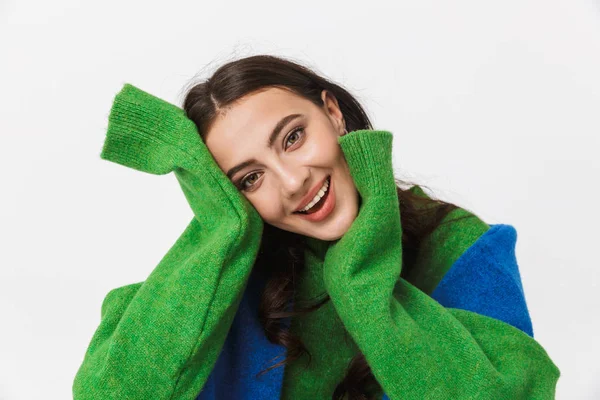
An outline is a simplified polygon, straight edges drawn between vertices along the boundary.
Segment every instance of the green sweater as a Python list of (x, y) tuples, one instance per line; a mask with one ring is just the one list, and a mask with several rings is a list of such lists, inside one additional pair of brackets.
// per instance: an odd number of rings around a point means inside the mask
[[(357, 218), (343, 238), (330, 243), (308, 237), (306, 265), (298, 290), (304, 299), (327, 292), (332, 300), (311, 314), (292, 319), (292, 331), (298, 333), (314, 358), (308, 369), (304, 357), (285, 367), (281, 399), (330, 399), (334, 387), (343, 378), (347, 364), (360, 348), (375, 376), (390, 399), (449, 399), (466, 398), (489, 399), (553, 399), (559, 371), (538, 342), (518, 329), (499, 320), (462, 310), (444, 308), (428, 295), (452, 263), (489, 227), (477, 218), (458, 221), (435, 231), (416, 263), (423, 266), (414, 276), (417, 287), (400, 278), (402, 256), (400, 216), (391, 159), (392, 134), (386, 131), (357, 130), (338, 138), (362, 201)], [(109, 291), (102, 304), (100, 321), (73, 382), (74, 399), (194, 399), (202, 389), (217, 360), (243, 294), (260, 245), (263, 222), (254, 208), (219, 168), (201, 140), (193, 122), (186, 118), (182, 110), (127, 83), (115, 98), (101, 158), (154, 175), (174, 172), (195, 216), (146, 280)], [(446, 218), (453, 218), (467, 212), (458, 209)], [(442, 238), (451, 245), (437, 246)]]
[[(314, 239), (308, 241), (320, 256), (311, 258), (309, 278), (301, 288), (313, 295), (324, 289), (331, 297), (332, 304), (292, 323), (316, 358), (315, 367), (306, 371), (298, 367), (291, 367), (286, 370), (283, 393), (285, 398), (294, 399), (325, 398), (344, 373), (343, 368), (360, 348), (384, 392), (392, 399), (553, 399), (559, 371), (542, 347), (531, 337), (512, 326), (496, 319), (463, 310), (444, 308), (428, 295), (453, 263), (489, 227), (478, 218), (468, 218), (442, 226), (423, 245), (412, 280), (418, 283), (419, 288), (399, 277), (402, 266), (401, 223), (392, 165), (392, 135), (386, 131), (354, 131), (339, 140), (362, 200), (359, 214), (349, 230), (342, 238), (329, 245)], [(355, 344), (338, 351), (344, 341), (342, 325), (350, 334)], [(445, 222), (469, 213), (461, 208), (447, 215)], [(327, 323), (338, 319), (342, 324)], [(300, 379), (310, 373), (312, 378)], [(312, 398), (311, 392), (320, 394)]]

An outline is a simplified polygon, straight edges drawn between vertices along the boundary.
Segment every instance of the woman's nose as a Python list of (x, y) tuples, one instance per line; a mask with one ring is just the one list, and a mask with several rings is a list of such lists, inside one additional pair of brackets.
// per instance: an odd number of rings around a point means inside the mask
[(310, 188), (305, 187), (307, 186), (310, 175), (310, 173), (306, 171), (292, 170), (287, 169), (282, 171), (280, 177), (281, 187), (286, 197), (290, 198), (294, 198), (296, 197), (301, 198)]

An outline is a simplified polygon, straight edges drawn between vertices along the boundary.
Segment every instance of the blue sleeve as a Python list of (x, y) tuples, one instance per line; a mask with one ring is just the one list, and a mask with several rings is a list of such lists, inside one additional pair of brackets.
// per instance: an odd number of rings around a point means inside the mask
[[(526, 302), (515, 254), (515, 248), (517, 235), (514, 227), (510, 225), (498, 224), (491, 224), (490, 229), (485, 233), (456, 261), (430, 296), (445, 307), (463, 309), (500, 320), (514, 326), (533, 338), (533, 328)], [(381, 400), (391, 400), (385, 393)]]
[(517, 234), (515, 229), (512, 225), (497, 224), (490, 226), (490, 230), (483, 235), (456, 261), (432, 293), (432, 297), (445, 307), (462, 309), (497, 319), (507, 323), (519, 329), (533, 338), (533, 330), (515, 254), (515, 249)]

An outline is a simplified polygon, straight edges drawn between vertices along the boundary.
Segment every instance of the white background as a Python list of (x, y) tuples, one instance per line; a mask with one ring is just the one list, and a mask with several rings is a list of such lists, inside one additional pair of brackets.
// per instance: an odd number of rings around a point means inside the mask
[(99, 159), (112, 100), (126, 81), (179, 106), (183, 98), (183, 87), (196, 76), (202, 79), (226, 61), (264, 52), (297, 60), (348, 88), (363, 103), (377, 128), (394, 132), (394, 161), (399, 177), (430, 187), (436, 196), (473, 211), (489, 223), (511, 224), (518, 230), (517, 256), (537, 341), (541, 343), (562, 372), (556, 393), (559, 399), (600, 399), (600, 358), (598, 262), (600, 114), (600, 4), (589, 0), (421, 1), (311, 2), (228, 2), (0, 1), (0, 168), (3, 188), (0, 198), (0, 399), (70, 399), (72, 381), (99, 321), (101, 301), (111, 288), (145, 280), (193, 216), (173, 174), (155, 177)]

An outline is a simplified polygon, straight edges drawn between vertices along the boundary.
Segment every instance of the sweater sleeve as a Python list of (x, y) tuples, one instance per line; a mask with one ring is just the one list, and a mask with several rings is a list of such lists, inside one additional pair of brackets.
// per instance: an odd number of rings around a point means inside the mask
[(390, 399), (457, 399), (470, 398), (485, 399), (524, 398), (553, 399), (559, 371), (540, 344), (519, 329), (499, 320), (464, 310), (444, 307), (425, 293), (400, 277), (402, 265), (402, 232), (398, 199), (392, 165), (392, 133), (385, 131), (358, 130), (338, 138), (361, 198), (359, 214), (345, 235), (329, 247), (324, 260), (324, 283), (333, 304), (344, 325), (364, 355), (382, 389)]
[[(469, 210), (458, 208), (448, 213), (434, 231), (420, 242), (415, 263), (408, 272), (403, 268), (404, 278), (419, 289), (429, 295), (445, 307), (463, 309), (498, 319), (518, 328), (533, 337), (533, 329), (515, 254), (517, 235), (516, 229), (510, 225), (499, 224), (490, 226)], [(431, 199), (420, 186), (416, 185), (408, 189), (419, 197)], [(428, 218), (430, 214), (426, 214), (419, 219)]]
[(220, 169), (189, 122), (174, 108), (131, 86), (126, 86), (116, 99), (111, 112), (109, 127), (102, 158), (149, 173), (162, 174), (174, 170), (196, 215), (145, 281), (114, 289), (107, 294), (101, 308), (101, 319), (74, 379), (72, 390), (74, 400), (139, 399), (191, 399), (196, 397), (207, 380), (222, 348), (240, 302), (259, 249), (263, 223), (257, 212)]
[(518, 328), (533, 337), (533, 328), (520, 275), (515, 253), (515, 248), (517, 237), (517, 230), (511, 225), (498, 224), (493, 227), (462, 254), (443, 278), (430, 296), (446, 307), (457, 308), (474, 312), (498, 319)]

